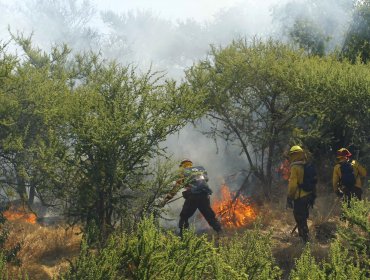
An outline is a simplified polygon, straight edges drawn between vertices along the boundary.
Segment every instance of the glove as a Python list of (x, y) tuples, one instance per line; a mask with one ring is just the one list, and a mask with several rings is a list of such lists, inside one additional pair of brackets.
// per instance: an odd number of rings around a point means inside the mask
[(191, 193), (191, 191), (189, 190), (184, 191), (182, 193), (182, 197), (183, 195), (184, 199), (188, 199), (190, 197)]
[(341, 190), (337, 189), (335, 192), (336, 195), (340, 198), (344, 197), (343, 196), (343, 192)]
[(288, 197), (287, 199), (286, 206), (287, 210), (289, 208), (293, 209), (294, 207), (294, 200)]

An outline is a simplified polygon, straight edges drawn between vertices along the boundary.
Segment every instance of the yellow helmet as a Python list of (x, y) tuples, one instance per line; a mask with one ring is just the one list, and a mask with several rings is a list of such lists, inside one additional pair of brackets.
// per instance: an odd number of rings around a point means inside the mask
[(303, 150), (300, 146), (296, 145), (294, 146), (292, 146), (289, 152), (289, 154), (291, 154), (299, 152), (303, 152)]
[(187, 159), (183, 159), (180, 163), (179, 167), (188, 168), (188, 167), (192, 167), (192, 163), (193, 164), (191, 160), (186, 158)]

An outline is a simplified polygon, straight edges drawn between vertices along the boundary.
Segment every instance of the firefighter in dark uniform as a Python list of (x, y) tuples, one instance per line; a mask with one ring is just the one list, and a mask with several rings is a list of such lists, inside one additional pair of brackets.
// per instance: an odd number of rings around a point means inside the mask
[(294, 216), (297, 226), (299, 235), (305, 243), (309, 238), (309, 231), (307, 223), (307, 220), (309, 216), (309, 207), (313, 204), (314, 196), (313, 192), (305, 191), (299, 187), (303, 183), (304, 173), (304, 166), (306, 163), (306, 156), (304, 150), (299, 146), (294, 146), (289, 150), (290, 172), (288, 188), (287, 207), (289, 208), (293, 208), (293, 212)]
[[(185, 200), (183, 207), (180, 214), (179, 226), (180, 230), (180, 237), (182, 234), (183, 230), (189, 228), (189, 224), (188, 220), (195, 212), (198, 209), (212, 228), (218, 233), (221, 231), (221, 226), (216, 217), (215, 213), (212, 209), (210, 203), (210, 196), (212, 192), (208, 185), (208, 178), (207, 171), (201, 166), (193, 166), (192, 160), (185, 159), (180, 162), (180, 178), (177, 182), (177, 184), (181, 184), (185, 189), (182, 193)], [(168, 197), (173, 197), (176, 193), (170, 193)]]

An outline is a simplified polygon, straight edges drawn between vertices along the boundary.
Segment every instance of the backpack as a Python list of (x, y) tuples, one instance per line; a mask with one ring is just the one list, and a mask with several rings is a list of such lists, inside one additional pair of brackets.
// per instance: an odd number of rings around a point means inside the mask
[(348, 188), (352, 188), (355, 186), (356, 178), (354, 174), (354, 170), (352, 165), (350, 161), (347, 161), (340, 164), (341, 175), (340, 182), (341, 180), (341, 185), (346, 187)]
[(302, 185), (301, 183), (298, 187), (306, 192), (311, 192), (315, 193), (316, 189), (317, 179), (317, 175), (316, 170), (313, 164), (309, 163), (305, 163), (307, 164), (304, 164), (304, 173)]
[(185, 183), (191, 186), (190, 191), (191, 189), (191, 193), (198, 194), (203, 193), (212, 194), (212, 192), (208, 185), (208, 175), (206, 170), (201, 166), (194, 166), (196, 167), (185, 168), (184, 171)]

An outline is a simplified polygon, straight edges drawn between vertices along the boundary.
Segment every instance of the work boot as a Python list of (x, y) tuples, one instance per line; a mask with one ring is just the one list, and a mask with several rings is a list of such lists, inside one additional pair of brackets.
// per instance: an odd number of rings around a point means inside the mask
[(301, 240), (305, 243), (309, 242), (309, 236), (308, 231), (303, 231), (303, 232), (298, 235), (303, 239)]
[(303, 237), (302, 235), (302, 241), (305, 243), (309, 242), (309, 236), (308, 235), (304, 235)]
[(183, 238), (183, 234), (184, 228), (180, 227), (182, 228), (179, 228), (179, 234), (178, 235), (180, 238), (181, 240)]

